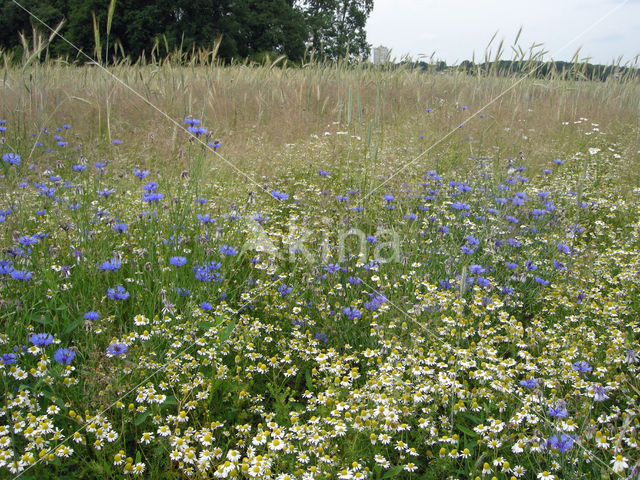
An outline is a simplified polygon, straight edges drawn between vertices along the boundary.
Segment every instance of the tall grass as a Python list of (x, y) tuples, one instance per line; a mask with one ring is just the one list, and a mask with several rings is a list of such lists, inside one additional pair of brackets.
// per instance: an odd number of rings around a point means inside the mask
[[(73, 116), (78, 134), (102, 135), (137, 143), (157, 163), (175, 163), (177, 153), (173, 126), (145, 103), (151, 103), (178, 121), (187, 114), (199, 115), (211, 128), (211, 135), (225, 142), (225, 154), (242, 168), (249, 165), (265, 174), (273, 170), (268, 166), (273, 153), (285, 144), (303, 142), (312, 134), (320, 134), (333, 127), (370, 140), (369, 145), (392, 146), (383, 133), (389, 128), (397, 128), (420, 135), (428, 123), (428, 142), (436, 140), (466, 118), (465, 114), (476, 111), (509, 88), (507, 93), (484, 110), (486, 122), (469, 121), (461, 134), (473, 137), (480, 149), (504, 143), (507, 137), (516, 153), (529, 145), (536, 145), (528, 154), (535, 157), (556, 141), (567, 141), (557, 123), (584, 117), (615, 125), (634, 123), (640, 100), (640, 86), (636, 81), (612, 78), (605, 83), (561, 79), (514, 78), (497, 75), (470, 77), (463, 73), (427, 74), (407, 68), (383, 71), (368, 66), (327, 65), (310, 63), (301, 68), (288, 68), (279, 59), (268, 65), (237, 64), (222, 66), (214, 61), (207, 65), (180, 66), (168, 59), (161, 65), (113, 65), (108, 70), (127, 86), (117, 82), (98, 66), (81, 67), (60, 62), (32, 63), (42, 46), (36, 43), (32, 50), (25, 50), (24, 66), (18, 69), (9, 67), (6, 58), (0, 74), (2, 90), (0, 114), (8, 118), (19, 116), (25, 128), (37, 129), (44, 119), (61, 122)], [(424, 114), (425, 107), (465, 102), (470, 108), (454, 119), (443, 109), (435, 109), (427, 119)], [(335, 155), (344, 154), (344, 145), (335, 144)]]
[[(633, 77), (613, 77), (605, 83), (577, 80), (574, 75), (511, 77), (496, 66), (473, 77), (457, 70), (445, 73), (310, 61), (293, 69), (280, 56), (259, 65), (243, 62), (222, 66), (213, 51), (176, 52), (158, 63), (158, 47), (134, 65), (120, 59), (107, 67), (40, 60), (45, 41), (31, 45), (21, 68), (11, 67), (5, 55), (0, 77), (0, 117), (3, 128), (1, 195), (0, 317), (6, 418), (11, 420), (16, 452), (32, 477), (128, 478), (135, 464), (152, 478), (202, 478), (224, 470), (226, 456), (238, 464), (237, 478), (248, 478), (249, 462), (270, 462), (261, 478), (348, 478), (347, 468), (370, 478), (434, 479), (496, 475), (504, 479), (518, 461), (532, 479), (551, 468), (566, 476), (597, 478), (611, 462), (612, 451), (600, 449), (596, 439), (615, 435), (631, 465), (634, 436), (626, 433), (630, 417), (637, 432), (637, 321), (638, 195), (638, 84)], [(209, 130), (202, 141), (222, 141), (216, 157), (183, 130), (184, 118), (198, 118)], [(16, 397), (28, 394), (45, 406), (52, 425), (73, 436), (74, 456), (58, 447), (58, 435), (31, 404)], [(249, 245), (251, 218), (264, 222), (258, 233), (281, 248), (276, 259)], [(566, 455), (557, 444), (562, 430), (598, 453), (588, 461), (576, 446)], [(45, 341), (49, 333), (77, 356), (66, 368)], [(215, 460), (203, 459), (201, 477), (188, 463), (210, 438)], [(317, 263), (291, 256), (297, 235), (308, 233), (302, 245)], [(587, 389), (606, 381), (610, 403), (602, 403)], [(42, 429), (49, 443), (41, 449), (29, 437), (32, 428)], [(279, 451), (281, 425), (297, 451)], [(390, 262), (374, 261), (386, 244)], [(203, 442), (184, 452), (175, 442)], [(517, 456), (518, 442), (526, 435), (526, 454)], [(116, 298), (116, 285), (126, 289), (127, 298)], [(625, 404), (625, 412), (608, 417), (616, 406)], [(129, 345), (127, 356), (112, 349)], [(236, 448), (248, 458), (234, 461)], [(536, 452), (539, 441), (550, 447)], [(402, 450), (400, 441), (417, 450)]]

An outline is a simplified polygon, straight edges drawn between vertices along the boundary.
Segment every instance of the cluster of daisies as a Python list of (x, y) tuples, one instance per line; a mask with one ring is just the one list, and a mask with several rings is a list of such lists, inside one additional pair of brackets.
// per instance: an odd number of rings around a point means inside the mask
[[(301, 152), (292, 147), (271, 185), (246, 188), (170, 171), (152, 175), (150, 167), (96, 157), (62, 138), (72, 128), (66, 124), (55, 133), (43, 130), (34, 134), (35, 155), (2, 147), (3, 193), (0, 199), (0, 310), (4, 327), (0, 339), (0, 372), (4, 393), (0, 411), (0, 467), (5, 474), (49, 472), (116, 478), (173, 474), (193, 478), (315, 479), (416, 478), (542, 479), (591, 478), (605, 470), (622, 477), (637, 475), (639, 414), (640, 190), (626, 192), (614, 173), (625, 161), (615, 141), (599, 136), (597, 146), (537, 165), (513, 157), (494, 161), (478, 154), (452, 173), (424, 167), (366, 191), (353, 178), (366, 172), (326, 160), (312, 169), (294, 163)], [(186, 117), (192, 141), (209, 135), (198, 119)], [(312, 139), (314, 154), (326, 159), (330, 147), (326, 136)], [(3, 121), (1, 135), (8, 135), (12, 126)], [(127, 148), (118, 140), (108, 148)], [(197, 148), (193, 155), (213, 155)]]

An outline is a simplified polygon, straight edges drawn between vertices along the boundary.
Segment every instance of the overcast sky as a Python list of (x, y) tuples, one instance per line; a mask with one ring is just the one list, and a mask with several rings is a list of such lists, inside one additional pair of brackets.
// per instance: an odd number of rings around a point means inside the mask
[(548, 59), (569, 60), (580, 46), (580, 58), (591, 57), (591, 62), (608, 64), (622, 54), (624, 60), (631, 60), (640, 53), (640, 0), (533, 0), (374, 0), (374, 7), (366, 26), (368, 42), (374, 46), (383, 45), (393, 50), (391, 56), (398, 59), (407, 54), (415, 60), (420, 55), (430, 56), (435, 50), (435, 57), (452, 65), (471, 58), (475, 50), (476, 60), (483, 60), (486, 47), (494, 33), (499, 32), (491, 47), (495, 53), (500, 39), (504, 39), (505, 59), (512, 59), (511, 46), (520, 27), (524, 27), (518, 43), (525, 51), (535, 42), (544, 44)]

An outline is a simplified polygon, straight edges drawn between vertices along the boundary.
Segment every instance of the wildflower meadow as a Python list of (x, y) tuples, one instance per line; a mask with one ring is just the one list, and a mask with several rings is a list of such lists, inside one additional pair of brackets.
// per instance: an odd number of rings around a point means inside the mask
[(0, 69), (0, 478), (41, 479), (443, 479), (637, 479), (639, 470), (640, 197), (639, 86), (636, 78), (583, 79), (522, 77), (314, 63), (303, 66), (233, 64), (76, 66), (50, 61)]

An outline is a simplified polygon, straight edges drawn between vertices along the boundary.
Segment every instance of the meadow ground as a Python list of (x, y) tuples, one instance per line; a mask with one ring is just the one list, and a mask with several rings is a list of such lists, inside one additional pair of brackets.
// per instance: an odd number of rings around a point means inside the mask
[(440, 479), (444, 478), (551, 479), (638, 478), (639, 463), (640, 151), (638, 119), (640, 87), (636, 81), (594, 82), (469, 76), (312, 65), (303, 68), (120, 66), (110, 70), (124, 85), (97, 67), (76, 67), (53, 63), (0, 70), (0, 373), (3, 396), (0, 411), (0, 478), (71, 478)]

